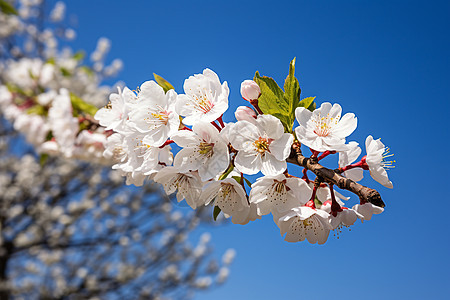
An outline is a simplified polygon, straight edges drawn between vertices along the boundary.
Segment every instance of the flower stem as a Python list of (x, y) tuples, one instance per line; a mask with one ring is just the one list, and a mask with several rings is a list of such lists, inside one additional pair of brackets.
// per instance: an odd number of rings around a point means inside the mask
[(335, 151), (329, 151), (327, 150), (318, 157), (318, 161), (320, 161), (320, 160), (325, 158), (326, 157), (331, 154), (335, 154), (337, 152)]
[(332, 202), (331, 205), (331, 214), (336, 217), (338, 212), (341, 212), (342, 210), (341, 206), (339, 204), (336, 200), (334, 190), (334, 185), (330, 183), (329, 185)]
[(170, 140), (168, 140), (165, 142), (163, 142), (165, 143), (158, 148), (163, 148), (167, 145), (174, 143), (174, 141), (169, 139)]
[(222, 119), (223, 113), (218, 119), (218, 121), (221, 127), (224, 128), (225, 126), (225, 125)]
[(307, 182), (305, 183), (308, 183), (309, 185), (310, 181), (307, 175), (307, 170), (305, 167), (302, 172), (303, 172), (303, 177), (301, 178)]
[(262, 110), (259, 107), (258, 103), (258, 99), (254, 99), (256, 100), (250, 100), (251, 105), (254, 106), (254, 107), (258, 113), (259, 114), (263, 114)]
[(221, 129), (219, 125), (213, 121), (213, 122), (210, 123), (217, 128), (220, 133)]

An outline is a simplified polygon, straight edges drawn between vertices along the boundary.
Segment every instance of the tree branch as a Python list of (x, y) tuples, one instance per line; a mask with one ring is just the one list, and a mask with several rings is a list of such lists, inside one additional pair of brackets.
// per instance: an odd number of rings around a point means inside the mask
[(317, 158), (309, 158), (302, 155), (300, 143), (294, 143), (291, 148), (291, 153), (287, 161), (294, 164), (301, 166), (308, 170), (312, 171), (317, 177), (330, 184), (334, 184), (340, 188), (350, 191), (359, 196), (362, 203), (369, 202), (380, 207), (386, 207), (378, 191), (367, 187), (355, 182), (352, 180), (342, 176), (338, 173), (319, 164)]

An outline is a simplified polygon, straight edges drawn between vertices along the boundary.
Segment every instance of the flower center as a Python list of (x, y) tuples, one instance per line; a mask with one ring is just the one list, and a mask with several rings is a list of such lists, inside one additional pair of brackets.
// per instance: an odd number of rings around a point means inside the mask
[(202, 142), (201, 142), (198, 147), (198, 149), (199, 153), (207, 157), (211, 157), (213, 155), (213, 151), (214, 143)]
[(167, 125), (169, 118), (169, 114), (166, 110), (155, 113), (151, 113), (151, 116), (155, 119), (161, 123), (165, 125)]
[(120, 160), (126, 153), (123, 148), (122, 146), (118, 146), (113, 149), (113, 159), (116, 160)]
[(259, 154), (263, 154), (267, 151), (269, 151), (270, 153), (269, 146), (273, 140), (271, 139), (259, 137), (258, 140), (254, 141), (253, 145), (255, 146), (257, 152), (261, 153)]
[(338, 124), (338, 123), (340, 119), (340, 115), (335, 116), (337, 117), (331, 117), (328, 113), (325, 117), (320, 115), (320, 112), (316, 117), (312, 119), (315, 128), (314, 131), (318, 136), (324, 137), (328, 136), (331, 132), (333, 127)]
[(313, 220), (312, 222), (311, 218), (308, 218), (302, 221), (302, 223), (304, 228), (307, 229), (308, 227), (312, 227), (313, 225)]
[(285, 194), (288, 190), (289, 192), (290, 188), (286, 186), (286, 180), (278, 181), (279, 180), (274, 180), (273, 188), (276, 193), (281, 194)]
[(227, 183), (222, 183), (221, 189), (221, 193), (222, 193), (224, 199), (228, 198), (231, 195), (232, 191), (232, 185)]
[(191, 94), (192, 99), (190, 103), (191, 105), (195, 107), (195, 109), (205, 114), (211, 110), (214, 106), (214, 105), (211, 101), (212, 95), (211, 91), (208, 91), (204, 89), (195, 94)]
[(385, 152), (382, 154), (382, 158), (381, 165), (385, 170), (391, 169), (396, 167), (393, 165), (396, 161), (395, 160), (389, 161), (385, 160), (389, 157), (391, 157), (395, 154), (390, 153), (389, 154), (390, 150), (389, 148), (385, 148)]

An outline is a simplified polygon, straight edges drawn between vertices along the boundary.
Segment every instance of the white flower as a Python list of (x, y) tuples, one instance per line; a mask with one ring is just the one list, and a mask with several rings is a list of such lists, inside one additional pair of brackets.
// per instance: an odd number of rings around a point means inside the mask
[(8, 106), (11, 104), (13, 96), (6, 86), (2, 85), (0, 85), (0, 108), (3, 110)]
[(244, 189), (235, 179), (229, 178), (219, 181), (214, 181), (208, 184), (203, 191), (200, 198), (200, 203), (207, 205), (214, 200), (214, 206), (218, 206), (225, 215), (233, 216), (237, 213), (241, 212), (249, 207)]
[(259, 86), (255, 81), (251, 80), (244, 80), (241, 84), (241, 94), (244, 99), (248, 101), (254, 100), (258, 99), (261, 93), (260, 87)]
[(144, 143), (142, 134), (135, 133), (125, 137), (126, 146), (128, 155), (128, 159), (126, 163), (122, 164), (118, 164), (112, 167), (122, 170), (127, 173), (131, 172), (133, 179), (136, 174), (142, 174), (143, 176), (152, 175), (161, 170), (163, 165), (170, 165), (172, 162), (172, 155), (170, 146), (166, 146), (162, 148), (158, 147), (154, 147)]
[(177, 95), (173, 90), (168, 91), (166, 95), (163, 88), (153, 81), (147, 81), (142, 84), (138, 96), (138, 101), (129, 114), (129, 124), (141, 133), (145, 133), (144, 143), (154, 146), (160, 146), (166, 141), (169, 136), (178, 131), (180, 123), (179, 116), (175, 112), (175, 103)]
[[(235, 212), (231, 220), (233, 224), (236, 224), (245, 225), (251, 221), (253, 221), (257, 219), (261, 219), (261, 217), (257, 212), (257, 208), (256, 204), (250, 202), (250, 206), (246, 206), (243, 210)], [(227, 214), (224, 214), (226, 218), (227, 218), (231, 217)]]
[(300, 142), (314, 150), (321, 152), (327, 151), (342, 151), (347, 149), (345, 142), (345, 138), (353, 132), (357, 126), (357, 119), (353, 113), (347, 113), (341, 118), (341, 114), (342, 110), (340, 105), (338, 104), (331, 105), (331, 103), (325, 102), (317, 109), (312, 112), (305, 108), (301, 107), (296, 108), (295, 114), (300, 126), (295, 129), (295, 132)]
[(49, 125), (44, 118), (38, 115), (23, 114), (19, 114), (14, 121), (14, 129), (24, 134), (27, 141), (28, 142), (35, 146), (40, 147), (45, 140), (50, 130)]
[(105, 126), (107, 130), (113, 130), (113, 131), (125, 134), (130, 131), (130, 130), (125, 123), (128, 119), (128, 115), (131, 109), (131, 106), (136, 103), (137, 97), (135, 93), (130, 90), (126, 87), (122, 91), (118, 86), (118, 94), (112, 93), (109, 98), (110, 102), (104, 107), (98, 110), (94, 117), (95, 119), (99, 121), (100, 125)]
[(256, 120), (257, 116), (254, 110), (246, 106), (240, 106), (236, 109), (235, 114), (235, 116), (238, 121), (247, 121), (253, 124), (256, 124)]
[(197, 74), (186, 79), (183, 87), (186, 94), (181, 94), (177, 96), (176, 111), (179, 115), (184, 116), (183, 123), (187, 125), (194, 125), (197, 121), (211, 122), (219, 118), (228, 108), (228, 100), (229, 90), (227, 82), (221, 83), (216, 73), (209, 69), (205, 69), (202, 74)]
[[(357, 142), (352, 141), (348, 143), (349, 149), (345, 151), (339, 152), (339, 167), (342, 168), (352, 163), (358, 158), (362, 151)], [(355, 181), (360, 181), (363, 177), (363, 169), (361, 168), (352, 168), (342, 173), (345, 177)]]
[(388, 179), (388, 175), (385, 169), (393, 168), (392, 163), (396, 161), (386, 161), (385, 159), (393, 155), (394, 154), (389, 154), (389, 148), (386, 148), (384, 144), (379, 140), (381, 139), (374, 140), (370, 134), (366, 139), (366, 147), (367, 155), (365, 160), (369, 168), (370, 174), (372, 178), (384, 186), (388, 188), (393, 188), (392, 182)]
[(203, 122), (198, 122), (193, 126), (192, 131), (185, 130), (181, 130), (171, 136), (171, 138), (180, 146), (185, 148), (179, 151), (175, 158), (174, 165), (179, 168), (183, 172), (198, 170), (199, 174), (203, 181), (206, 181), (225, 171), (229, 164), (229, 159), (228, 146), (221, 138), (217, 129), (209, 123)]
[(201, 180), (197, 173), (198, 172), (189, 172), (185, 173), (181, 172), (175, 167), (165, 167), (158, 172), (154, 177), (154, 181), (162, 184), (167, 194), (171, 194), (178, 190), (176, 197), (178, 202), (183, 201), (181, 200), (186, 199), (186, 201), (191, 208), (196, 209), (198, 205), (202, 205), (202, 203), (198, 203), (199, 199), (202, 189), (203, 185)]
[[(381, 214), (384, 210), (383, 208), (376, 206), (371, 203), (367, 203), (363, 204), (356, 204), (352, 209), (356, 211), (359, 215), (358, 216), (361, 220), (362, 221), (367, 220), (371, 220), (373, 214)], [(361, 217), (362, 214), (362, 219)]]
[(73, 117), (72, 111), (73, 111), (71, 102), (68, 90), (64, 89), (61, 89), (59, 95), (56, 96), (49, 111), (48, 116), (49, 121), (52, 133), (61, 150), (66, 157), (71, 157), (73, 153), (73, 147), (75, 142), (76, 136), (79, 130), (78, 118)]
[(235, 149), (239, 151), (236, 157), (235, 162), (236, 167), (242, 172), (246, 174), (255, 174), (260, 171), (265, 175), (277, 175), (285, 171), (287, 167), (286, 160), (290, 153), (290, 149), (293, 142), (293, 136), (288, 133), (284, 133), (284, 129), (282, 124), (276, 117), (269, 115), (259, 115), (256, 120), (256, 125), (246, 121), (240, 121), (234, 124), (230, 131), (229, 138), (232, 145)]
[(317, 210), (303, 206), (301, 207), (294, 208), (278, 220), (278, 227), (279, 225), (281, 235), (286, 234), (285, 240), (289, 242), (296, 242), (305, 240), (305, 238), (312, 244), (316, 243), (323, 244), (325, 243), (332, 228), (329, 222), (329, 214), (322, 210)]
[(353, 209), (342, 207), (342, 211), (336, 213), (335, 217), (331, 212), (331, 203), (333, 202), (329, 201), (329, 200), (322, 204), (322, 205), (320, 209), (325, 211), (330, 214), (330, 225), (332, 226), (333, 230), (338, 228), (338, 229), (344, 226), (347, 227), (353, 225), (358, 218), (362, 218), (362, 215), (357, 212)]
[(275, 176), (265, 176), (257, 179), (255, 183), (252, 184), (252, 189), (249, 196), (249, 202), (257, 205), (257, 209), (258, 215), (265, 215), (273, 212), (277, 214), (285, 212), (291, 209), (305, 204), (311, 198), (311, 189), (306, 183), (306, 182), (298, 178), (287, 178), (283, 173)]
[[(128, 147), (123, 135), (119, 133), (115, 133), (113, 134), (107, 138), (105, 149), (103, 155), (106, 158), (112, 158), (114, 162), (118, 162), (123, 163), (127, 159)], [(117, 165), (116, 168), (118, 168)]]

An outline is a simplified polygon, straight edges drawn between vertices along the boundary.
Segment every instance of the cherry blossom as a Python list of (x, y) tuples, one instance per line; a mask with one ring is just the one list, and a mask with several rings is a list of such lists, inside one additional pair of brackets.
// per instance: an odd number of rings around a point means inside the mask
[(241, 219), (242, 217), (239, 212), (245, 213), (250, 206), (247, 201), (245, 192), (243, 188), (235, 179), (231, 178), (227, 178), (219, 181), (213, 181), (209, 183), (204, 189), (201, 195), (200, 199), (200, 203), (204, 203), (206, 205), (213, 201), (213, 206), (218, 206), (223, 213), (233, 217), (234, 215), (238, 214), (238, 218)]
[[(352, 163), (358, 158), (362, 151), (357, 142), (352, 141), (348, 143), (349, 148), (345, 151), (339, 152), (339, 167), (343, 168), (344, 167), (351, 164)], [(360, 181), (363, 177), (363, 169), (361, 168), (353, 168), (343, 172), (344, 176), (355, 181)]]
[(163, 185), (165, 191), (169, 195), (177, 191), (176, 197), (178, 202), (181, 202), (184, 198), (187, 203), (191, 208), (196, 209), (198, 205), (203, 205), (199, 202), (199, 198), (202, 191), (203, 184), (197, 172), (188, 172), (184, 173), (179, 171), (176, 167), (166, 167), (159, 171), (154, 177), (154, 181), (159, 183)]
[(371, 220), (373, 214), (381, 214), (384, 210), (383, 208), (376, 206), (371, 203), (367, 203), (363, 204), (356, 204), (352, 209), (356, 211), (359, 215), (358, 216), (361, 220), (362, 221), (367, 220)]
[(295, 242), (302, 241), (306, 239), (311, 243), (324, 244), (328, 237), (329, 233), (332, 228), (329, 222), (329, 214), (322, 210), (318, 210), (303, 206), (294, 208), (278, 220), (278, 226), (279, 226), (281, 235), (286, 234), (285, 240), (289, 242)]
[(116, 132), (124, 134), (131, 131), (126, 124), (130, 110), (131, 110), (131, 106), (137, 102), (137, 98), (136, 94), (126, 87), (122, 90), (118, 87), (118, 93), (112, 93), (109, 98), (110, 102), (104, 107), (98, 110), (94, 117), (95, 119), (99, 121), (100, 125), (105, 126), (107, 130), (113, 130)]
[(199, 174), (203, 181), (206, 181), (213, 178), (226, 170), (229, 164), (229, 159), (228, 148), (226, 144), (219, 135), (219, 132), (211, 123), (199, 122), (193, 126), (192, 131), (184, 130), (179, 131), (170, 137), (180, 146), (185, 148), (179, 151), (175, 158), (174, 165), (179, 168), (182, 172), (198, 170)]
[(249, 198), (250, 203), (257, 205), (257, 211), (258, 215), (265, 215), (271, 212), (278, 214), (285, 212), (295, 207), (306, 204), (311, 194), (311, 189), (306, 183), (306, 182), (298, 178), (288, 178), (282, 174), (274, 176), (265, 176), (257, 179), (255, 183), (253, 183)]
[(216, 73), (209, 69), (205, 69), (202, 74), (197, 74), (186, 79), (183, 86), (185, 93), (178, 95), (176, 105), (176, 111), (179, 115), (184, 116), (183, 123), (187, 125), (194, 125), (197, 121), (211, 122), (219, 118), (228, 108), (228, 100), (229, 90), (227, 82), (221, 84), (219, 78)]
[(138, 131), (145, 134), (143, 141), (147, 144), (154, 146), (160, 146), (166, 141), (168, 137), (177, 132), (180, 124), (180, 120), (178, 114), (175, 113), (175, 103), (177, 95), (173, 90), (169, 90), (166, 94), (164, 91), (155, 81), (147, 81), (141, 85), (136, 103), (129, 115), (129, 125)]
[(258, 99), (261, 94), (261, 91), (259, 86), (255, 81), (251, 80), (244, 80), (241, 84), (241, 94), (244, 99), (248, 101), (254, 100)]
[(341, 114), (342, 110), (340, 104), (333, 104), (325, 102), (317, 109), (312, 112), (303, 107), (298, 107), (295, 112), (296, 118), (300, 125), (295, 130), (298, 140), (303, 144), (316, 151), (322, 152), (327, 151), (342, 151), (347, 149), (345, 142), (345, 138), (351, 134), (357, 127), (357, 119), (353, 113), (347, 113), (341, 118)]
[(235, 162), (236, 167), (242, 172), (246, 174), (255, 174), (260, 171), (265, 175), (276, 175), (285, 171), (287, 166), (285, 159), (290, 155), (290, 148), (293, 142), (293, 136), (288, 133), (284, 133), (284, 129), (279, 119), (270, 115), (259, 115), (256, 120), (256, 125), (246, 121), (239, 121), (233, 126), (230, 132), (230, 141), (233, 147), (239, 151), (236, 157)]
[(380, 139), (374, 140), (370, 134), (366, 139), (366, 147), (367, 155), (365, 161), (367, 164), (372, 178), (384, 186), (393, 189), (393, 184), (388, 178), (387, 169), (393, 168), (392, 163), (396, 161), (386, 161), (385, 159), (392, 156), (394, 154), (389, 154), (389, 148), (386, 148)]

